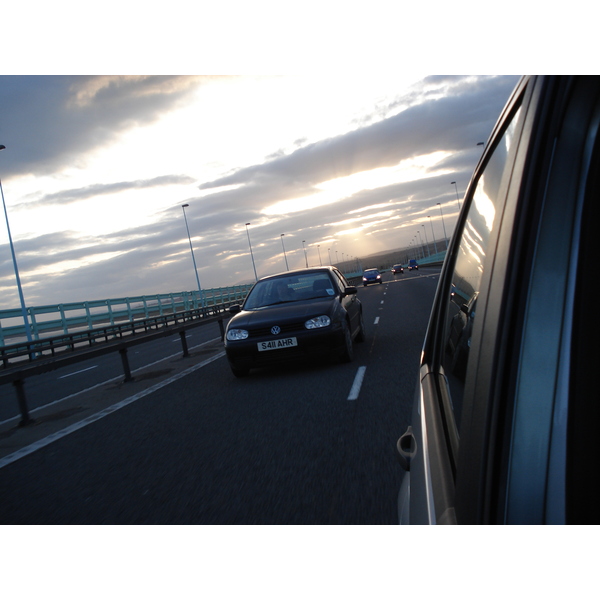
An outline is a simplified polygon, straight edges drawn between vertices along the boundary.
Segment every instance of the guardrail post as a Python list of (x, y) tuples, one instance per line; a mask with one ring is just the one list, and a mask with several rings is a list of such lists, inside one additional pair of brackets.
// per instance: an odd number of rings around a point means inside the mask
[(23, 427), (31, 424), (35, 421), (30, 418), (28, 411), (27, 403), (24, 388), (24, 380), (20, 379), (13, 382), (16, 391), (19, 407), (22, 418), (19, 423), (19, 427)]
[(182, 329), (179, 333), (180, 336), (183, 349), (183, 357), (188, 357), (189, 355), (188, 347), (186, 337), (186, 331)]
[(119, 350), (125, 375), (125, 382), (133, 381), (133, 378), (131, 374), (127, 353), (127, 347), (119, 349)]

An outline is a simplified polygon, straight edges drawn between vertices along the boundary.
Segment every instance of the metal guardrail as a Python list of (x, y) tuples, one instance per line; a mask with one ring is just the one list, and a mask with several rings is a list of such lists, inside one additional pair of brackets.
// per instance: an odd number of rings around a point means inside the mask
[(230, 306), (240, 300), (224, 303), (214, 306), (156, 316), (64, 335), (0, 347), (0, 359), (2, 363), (0, 370), (0, 385), (10, 383), (14, 385), (21, 415), (20, 427), (34, 422), (29, 415), (24, 386), (26, 378), (112, 352), (118, 351), (121, 357), (126, 382), (133, 380), (127, 355), (128, 347), (178, 333), (181, 339), (184, 358), (189, 355), (185, 333), (187, 329), (218, 321), (222, 338), (224, 334), (223, 320)]
[[(194, 309), (206, 308), (244, 298), (253, 284), (246, 284), (203, 290), (202, 294), (196, 291), (99, 300), (27, 307), (27, 314), (34, 339), (38, 339), (61, 331), (65, 334), (83, 329), (92, 329), (98, 325), (109, 323), (113, 325), (120, 321), (131, 321), (137, 318), (146, 318)], [(0, 347), (14, 339), (26, 337), (21, 308), (17, 309), (0, 310)], [(17, 322), (13, 325), (1, 325), (13, 321)]]

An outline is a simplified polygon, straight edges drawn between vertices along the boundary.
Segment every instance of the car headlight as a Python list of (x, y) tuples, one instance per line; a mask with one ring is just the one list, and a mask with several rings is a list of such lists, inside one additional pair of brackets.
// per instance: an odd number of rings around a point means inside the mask
[(227, 333), (227, 340), (231, 341), (235, 341), (247, 339), (249, 334), (247, 330), (239, 329), (230, 329)]
[(331, 320), (327, 315), (323, 315), (311, 319), (305, 322), (305, 327), (308, 329), (315, 329), (329, 326), (331, 324)]

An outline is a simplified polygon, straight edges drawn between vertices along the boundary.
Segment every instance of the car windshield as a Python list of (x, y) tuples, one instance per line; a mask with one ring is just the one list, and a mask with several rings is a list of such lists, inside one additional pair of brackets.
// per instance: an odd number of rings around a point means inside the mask
[(325, 297), (334, 297), (336, 293), (335, 286), (326, 272), (315, 272), (280, 277), (259, 281), (250, 292), (244, 304), (244, 309), (249, 310), (286, 303)]
[(365, 277), (366, 276), (375, 276), (379, 273), (378, 272), (377, 270), (368, 270), (364, 272)]

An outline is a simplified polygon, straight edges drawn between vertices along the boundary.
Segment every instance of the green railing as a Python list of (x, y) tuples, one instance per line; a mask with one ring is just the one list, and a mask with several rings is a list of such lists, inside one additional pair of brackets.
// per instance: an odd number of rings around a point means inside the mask
[[(253, 284), (246, 284), (204, 290), (201, 292), (183, 292), (101, 300), (28, 307), (27, 313), (33, 337), (36, 340), (53, 335), (57, 332), (68, 334), (79, 330), (92, 329), (97, 326), (107, 324), (114, 325), (119, 322), (165, 315), (200, 308), (207, 308), (244, 299)], [(0, 310), (0, 346), (4, 346), (11, 340), (18, 341), (26, 336), (21, 308), (16, 309)]]

